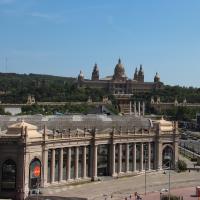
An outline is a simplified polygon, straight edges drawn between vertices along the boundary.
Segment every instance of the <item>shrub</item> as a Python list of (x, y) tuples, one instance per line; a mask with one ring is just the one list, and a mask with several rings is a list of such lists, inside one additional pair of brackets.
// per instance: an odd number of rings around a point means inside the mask
[(178, 160), (177, 165), (178, 170), (181, 172), (182, 171), (186, 171), (187, 170), (187, 166), (186, 162), (182, 160)]
[[(170, 200), (179, 200), (180, 198), (178, 196), (170, 195)], [(163, 195), (161, 199), (162, 200), (169, 200), (169, 196), (167, 195)]]

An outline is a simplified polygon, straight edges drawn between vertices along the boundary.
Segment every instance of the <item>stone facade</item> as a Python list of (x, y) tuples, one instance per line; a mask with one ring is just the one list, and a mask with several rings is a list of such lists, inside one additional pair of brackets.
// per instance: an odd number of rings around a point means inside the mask
[(184, 99), (182, 102), (178, 102), (177, 98), (174, 99), (174, 102), (162, 102), (159, 96), (155, 97), (152, 97), (151, 99), (150, 106), (156, 110), (158, 112), (166, 111), (169, 110), (174, 109), (180, 107), (184, 107), (192, 109), (196, 109), (200, 108), (200, 104), (198, 103), (190, 103), (186, 101), (188, 100)]
[[(97, 180), (104, 176), (111, 176), (113, 177), (131, 175), (142, 173), (146, 170), (151, 171), (161, 170), (165, 166), (170, 164), (173, 168), (178, 159), (178, 140), (179, 136), (177, 123), (166, 121), (162, 119), (158, 121), (154, 121), (140, 116), (116, 116), (94, 115), (90, 116), (74, 115), (75, 116), (48, 118), (43, 118), (40, 120), (31, 120), (31, 116), (23, 119), (26, 121), (32, 121), (33, 125), (23, 121), (9, 125), (5, 130), (1, 131), (0, 138), (0, 197), (8, 197), (18, 199), (23, 199), (29, 195), (31, 191), (38, 187), (47, 187), (51, 185), (60, 185), (69, 183), (93, 180)], [(54, 127), (60, 123), (60, 129), (54, 129)]]
[(161, 89), (163, 88), (163, 84), (160, 80), (158, 73), (157, 72), (154, 78), (154, 82), (144, 82), (144, 73), (142, 65), (140, 65), (139, 72), (136, 67), (136, 69), (133, 78), (130, 79), (126, 76), (124, 67), (122, 64), (120, 59), (119, 58), (117, 65), (115, 66), (114, 73), (112, 76), (108, 76), (102, 79), (99, 78), (99, 69), (96, 63), (95, 65), (92, 74), (91, 80), (87, 79), (84, 78), (84, 74), (83, 74), (82, 70), (78, 76), (78, 80), (77, 82), (79, 87), (103, 88), (106, 89), (112, 93), (117, 95), (118, 94), (133, 94), (137, 92), (142, 92), (147, 91), (145, 92), (151, 91), (154, 89)]

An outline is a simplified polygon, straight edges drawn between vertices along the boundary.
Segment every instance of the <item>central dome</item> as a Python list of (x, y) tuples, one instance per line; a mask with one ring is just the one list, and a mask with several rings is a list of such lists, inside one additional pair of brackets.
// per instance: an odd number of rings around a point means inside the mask
[(115, 67), (114, 74), (114, 79), (120, 79), (124, 77), (125, 75), (125, 71), (123, 65), (121, 63), (121, 58), (120, 60), (119, 58), (118, 63)]

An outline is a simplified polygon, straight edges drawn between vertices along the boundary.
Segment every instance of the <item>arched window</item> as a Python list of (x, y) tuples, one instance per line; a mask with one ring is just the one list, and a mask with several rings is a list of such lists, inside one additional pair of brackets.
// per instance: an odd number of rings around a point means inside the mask
[(168, 167), (166, 168), (171, 167), (173, 166), (173, 151), (172, 147), (168, 146), (166, 146), (163, 150), (163, 167)]
[(14, 161), (10, 159), (8, 160), (7, 160), (3, 163), (2, 168), (2, 180), (1, 187), (3, 191), (14, 191), (16, 187), (16, 165)]
[(36, 158), (37, 159), (35, 159), (30, 163), (29, 172), (29, 188), (32, 189), (40, 187), (41, 179), (41, 164), (40, 160)]

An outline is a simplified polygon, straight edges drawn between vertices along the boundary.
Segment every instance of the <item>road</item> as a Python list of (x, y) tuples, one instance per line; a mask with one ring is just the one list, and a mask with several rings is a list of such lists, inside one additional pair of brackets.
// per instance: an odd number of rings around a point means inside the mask
[(200, 140), (196, 140), (189, 139), (185, 140), (180, 140), (180, 143), (179, 143), (181, 147), (183, 147), (196, 153), (200, 154)]

